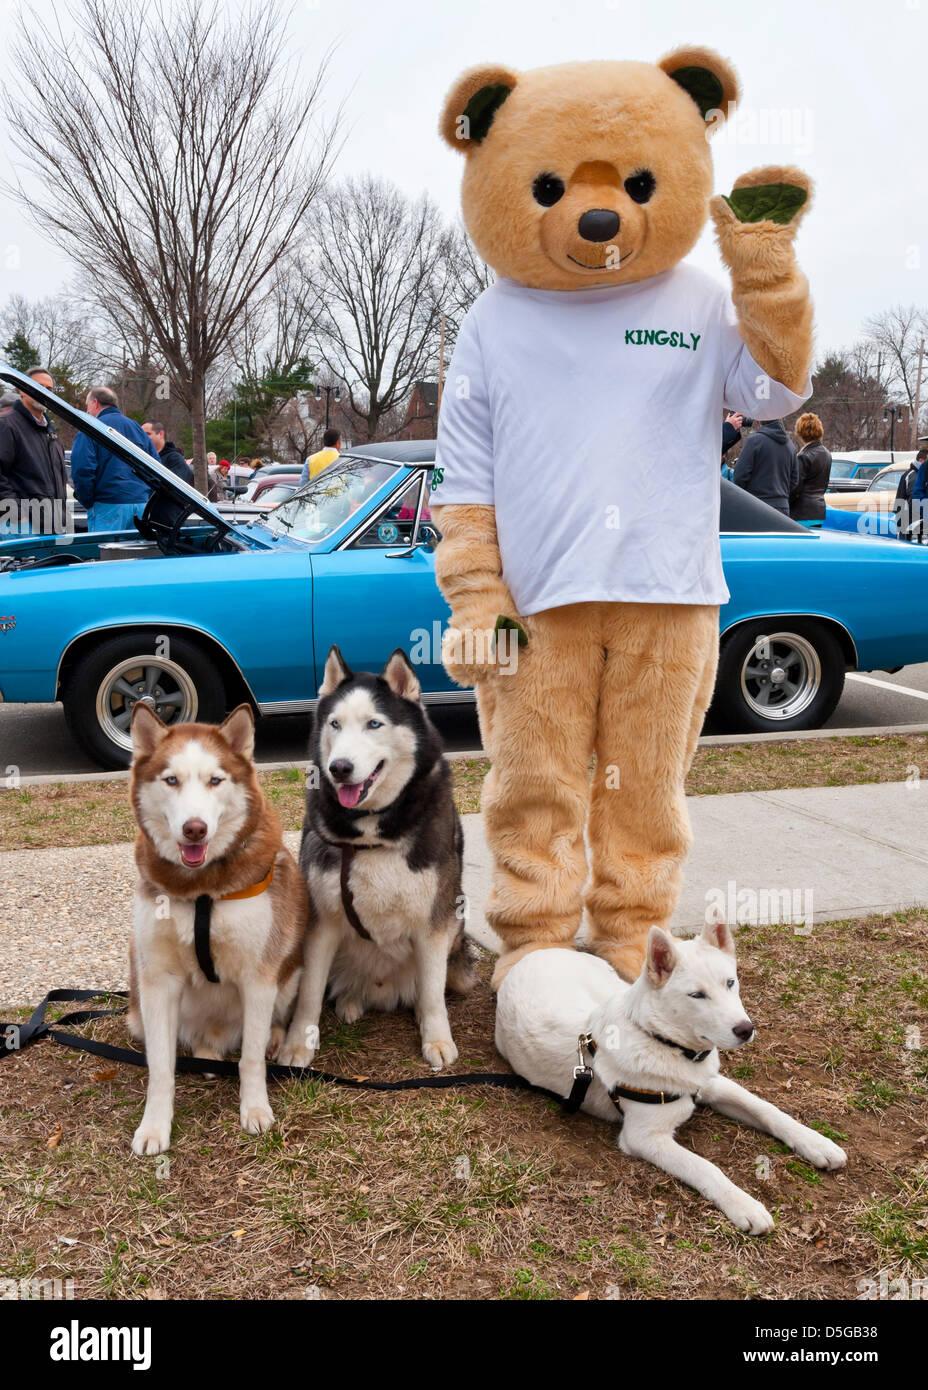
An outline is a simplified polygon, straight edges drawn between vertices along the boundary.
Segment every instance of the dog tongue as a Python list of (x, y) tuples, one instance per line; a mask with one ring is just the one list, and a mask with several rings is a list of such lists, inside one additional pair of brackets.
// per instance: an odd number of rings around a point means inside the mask
[(183, 860), (186, 865), (192, 867), (199, 866), (204, 862), (207, 850), (207, 846), (203, 844), (189, 845), (183, 843), (180, 847)]
[(356, 806), (360, 799), (363, 788), (363, 783), (355, 784), (341, 784), (338, 788), (338, 797), (340, 804), (344, 807), (351, 808)]

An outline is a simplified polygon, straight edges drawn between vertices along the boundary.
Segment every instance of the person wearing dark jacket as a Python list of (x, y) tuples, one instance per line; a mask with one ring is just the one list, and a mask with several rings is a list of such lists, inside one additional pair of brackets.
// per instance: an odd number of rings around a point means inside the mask
[(928, 534), (928, 451), (922, 449), (917, 456), (918, 469), (913, 483), (912, 490), (910, 536), (913, 540), (923, 544)]
[(916, 538), (912, 529), (913, 515), (913, 495), (915, 482), (920, 468), (928, 459), (928, 449), (923, 448), (919, 450), (914, 461), (910, 462), (900, 479), (895, 496), (894, 507), (897, 536), (902, 541), (909, 542)]
[(799, 473), (796, 450), (786, 433), (781, 420), (772, 420), (762, 423), (744, 442), (734, 469), (733, 482), (784, 514), (789, 515), (789, 500), (798, 483)]
[[(67, 531), (67, 481), (64, 453), (54, 428), (41, 403), (21, 391), (10, 409), (0, 419), (0, 535), (52, 534)], [(39, 384), (54, 391), (54, 381), (46, 370), (36, 367), (27, 373)]]
[(797, 486), (790, 498), (790, 514), (793, 519), (804, 523), (824, 521), (826, 509), (824, 498), (829, 484), (832, 460), (830, 452), (823, 444), (823, 424), (815, 413), (807, 412), (800, 416), (796, 424), (795, 431), (803, 446), (798, 453), (799, 477)]
[(193, 487), (194, 475), (192, 469), (181, 452), (172, 441), (167, 441), (165, 426), (159, 422), (145, 422), (142, 427), (154, 446), (163, 465), (183, 481)]
[[(138, 478), (129, 466), (95, 439), (79, 432), (72, 447), (71, 462), (72, 485), (78, 501), (87, 509), (88, 531), (117, 530), (133, 530), (133, 517), (142, 515), (150, 493), (149, 487)], [(101, 424), (116, 431), (143, 451), (158, 459), (158, 452), (139, 424), (122, 414), (116, 394), (108, 387), (93, 387), (86, 397), (86, 411), (100, 420)]]

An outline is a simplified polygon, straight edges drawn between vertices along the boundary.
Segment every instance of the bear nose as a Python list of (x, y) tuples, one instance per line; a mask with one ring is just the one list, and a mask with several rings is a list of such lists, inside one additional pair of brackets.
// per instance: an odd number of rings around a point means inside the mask
[(740, 1042), (748, 1042), (754, 1034), (754, 1026), (750, 1019), (746, 1018), (733, 1028), (733, 1032)]
[(350, 760), (344, 759), (334, 759), (329, 766), (329, 770), (335, 781), (340, 782), (348, 781), (353, 771), (353, 764)]
[(200, 842), (206, 837), (208, 828), (206, 823), (200, 819), (190, 819), (185, 822), (183, 826), (183, 835), (188, 842), (195, 843)]
[(591, 209), (582, 214), (578, 221), (578, 231), (585, 240), (592, 242), (603, 242), (608, 241), (616, 236), (620, 227), (620, 217), (616, 212), (606, 209)]

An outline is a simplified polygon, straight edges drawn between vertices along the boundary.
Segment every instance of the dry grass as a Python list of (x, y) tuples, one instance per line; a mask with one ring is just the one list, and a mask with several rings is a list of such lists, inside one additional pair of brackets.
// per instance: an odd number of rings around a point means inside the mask
[[(777, 1231), (759, 1241), (738, 1234), (707, 1202), (651, 1167), (624, 1158), (615, 1147), (615, 1128), (586, 1116), (568, 1118), (543, 1098), (495, 1089), (373, 1095), (295, 1081), (271, 1088), (279, 1126), (258, 1139), (240, 1133), (233, 1084), (181, 1077), (171, 1161), (134, 1159), (128, 1145), (143, 1104), (145, 1074), (42, 1043), (4, 1063), (0, 1111), (0, 1277), (73, 1279), (76, 1298), (493, 1298), (532, 1300), (579, 1298), (855, 1298), (858, 1281), (883, 1271), (912, 1278), (928, 1273), (928, 1156), (925, 1151), (926, 1057), (912, 1046), (928, 1025), (928, 917), (913, 911), (893, 917), (824, 924), (804, 938), (783, 927), (742, 928), (739, 939), (743, 996), (760, 1029), (752, 1048), (728, 1060), (727, 1072), (843, 1143), (851, 1158), (842, 1174), (818, 1174), (770, 1140), (711, 1113), (699, 1113), (680, 1136), (776, 1212)], [(326, 1014), (320, 1066), (384, 1078), (423, 1073), (414, 1026), (408, 1015), (379, 1016), (346, 1028)], [(492, 1047), (493, 1002), (485, 980), (469, 998), (451, 1002), (451, 1019), (462, 1056), (455, 1070), (503, 1069)], [(123, 1042), (121, 1022), (95, 1024), (100, 1036)]]
[[(766, 744), (699, 747), (686, 786), (692, 795), (906, 780), (913, 767), (928, 772), (928, 735), (903, 735), (880, 737), (851, 737)], [(91, 784), (69, 783), (0, 790), (0, 850), (114, 843), (134, 839), (134, 827), (124, 781)], [(285, 829), (300, 829), (303, 817), (303, 773), (299, 768), (264, 774), (261, 782), (279, 812)], [(456, 803), (462, 813), (479, 811), (481, 786), (489, 765), (484, 758), (454, 758), (452, 762)]]

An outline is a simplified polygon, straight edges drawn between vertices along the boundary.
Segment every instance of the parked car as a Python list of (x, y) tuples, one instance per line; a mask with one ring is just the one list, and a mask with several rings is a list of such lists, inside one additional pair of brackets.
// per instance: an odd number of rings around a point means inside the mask
[(886, 465), (906, 464), (915, 457), (915, 451), (884, 451), (863, 450), (846, 453), (833, 454), (829, 482), (830, 493), (864, 491)]
[(242, 493), (236, 496), (234, 502), (226, 502), (218, 504), (219, 510), (225, 514), (242, 519), (267, 510), (289, 497), (300, 485), (300, 472), (280, 473), (275, 472), (268, 474), (268, 470), (262, 470), (249, 483)]
[[(244, 523), (225, 514), (139, 449), (30, 381), (29, 390), (76, 427), (105, 441), (154, 491), (134, 532), (24, 538), (0, 543), (0, 690), (6, 702), (62, 702), (73, 737), (103, 767), (125, 766), (130, 752), (129, 723), (134, 703), (145, 700), (164, 720), (217, 719), (243, 699), (263, 715), (300, 714), (313, 710), (328, 649), (337, 642), (351, 667), (378, 671), (396, 646), (411, 653), (428, 704), (460, 703), (473, 697), (451, 684), (440, 662), (440, 638), (450, 615), (435, 582), (433, 551), (440, 537), (426, 514), (435, 441), (401, 441), (354, 448), (269, 513)], [(790, 731), (821, 726), (836, 707), (847, 670), (891, 669), (928, 660), (928, 550), (829, 526), (810, 531), (729, 483), (722, 482), (722, 554), (732, 599), (721, 611), (721, 658), (713, 707), (715, 723), (729, 729)], [(13, 369), (0, 368), (0, 379), (19, 388), (25, 380)]]
[(826, 506), (844, 511), (868, 512), (873, 511), (892, 511), (896, 493), (900, 479), (908, 467), (907, 463), (895, 463), (879, 470), (863, 491), (829, 491), (825, 496)]

